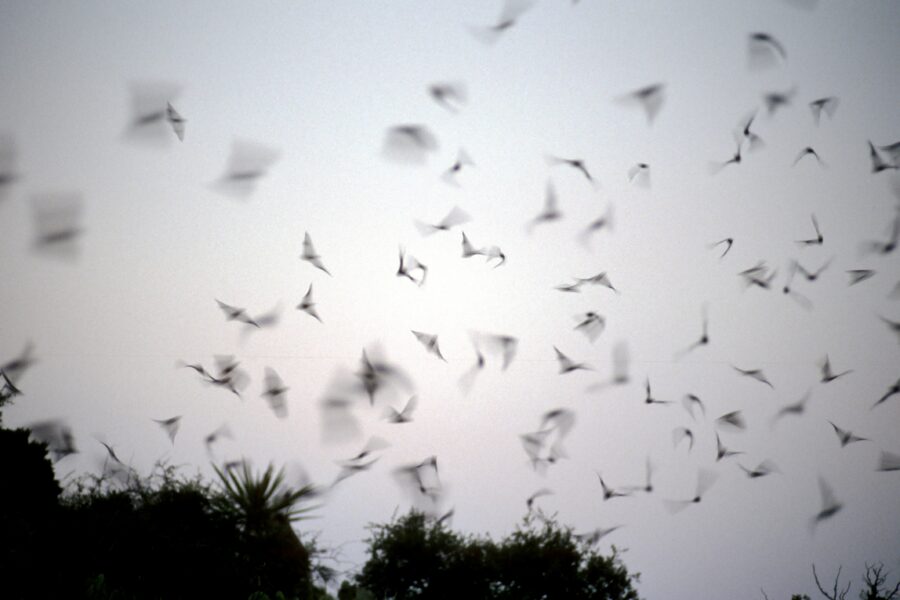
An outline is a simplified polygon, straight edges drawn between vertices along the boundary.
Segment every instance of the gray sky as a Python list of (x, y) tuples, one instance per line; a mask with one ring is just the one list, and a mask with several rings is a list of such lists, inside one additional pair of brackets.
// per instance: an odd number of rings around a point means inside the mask
[[(490, 46), (476, 40), (469, 28), (495, 24), (501, 5), (493, 2), (193, 2), (121, 3), (3, 2), (0, 7), (0, 130), (15, 138), (17, 179), (0, 198), (0, 356), (4, 363), (33, 341), (38, 362), (20, 381), (24, 394), (4, 416), (12, 426), (61, 417), (74, 428), (81, 452), (56, 464), (59, 475), (100, 468), (104, 439), (141, 471), (161, 457), (210, 473), (202, 438), (226, 421), (236, 435), (215, 448), (218, 460), (247, 457), (259, 465), (299, 461), (316, 481), (329, 484), (341, 469), (333, 461), (355, 455), (371, 434), (392, 442), (373, 469), (339, 483), (307, 530), (318, 529), (325, 544), (341, 545), (346, 567), (364, 560), (365, 523), (383, 521), (412, 502), (390, 474), (393, 468), (437, 454), (454, 529), (503, 536), (521, 519), (525, 498), (543, 486), (555, 491), (538, 503), (578, 530), (624, 524), (600, 544), (627, 548), (628, 569), (643, 573), (639, 592), (647, 598), (751, 598), (814, 591), (810, 566), (859, 578), (865, 561), (880, 561), (900, 573), (897, 474), (874, 472), (880, 450), (899, 453), (900, 397), (869, 408), (900, 376), (898, 339), (878, 317), (900, 320), (898, 252), (881, 257), (860, 251), (866, 240), (887, 240), (896, 210), (896, 172), (871, 174), (866, 140), (882, 145), (900, 140), (896, 59), (900, 45), (900, 3), (823, 1), (812, 11), (777, 1), (626, 2), (542, 0)], [(340, 442), (323, 439), (321, 401), (375, 343), (412, 378), (419, 403), (412, 424), (393, 425), (381, 418), (387, 404), (400, 408), (409, 394), (380, 395), (374, 409), (358, 396), (359, 436)], [(82, 233), (74, 261), (34, 252), (33, 196), (74, 191), (83, 195)], [(170, 133), (153, 145), (129, 136), (131, 85), (173, 84), (172, 104), (187, 121), (183, 143)], [(538, 429), (542, 414), (560, 406), (576, 411), (576, 425), (564, 443), (568, 455), (542, 475), (531, 469), (518, 435)], [(216, 189), (235, 139), (273, 147), (280, 155), (250, 197), (238, 199)], [(499, 268), (460, 256), (460, 230), (422, 237), (412, 221), (437, 222), (456, 204), (473, 217), (463, 228), (476, 246), (500, 245), (508, 260)], [(396, 164), (382, 153), (387, 128), (406, 123), (426, 124), (439, 143), (422, 165)], [(214, 354), (234, 354), (253, 379), (242, 400), (174, 365), (179, 360), (210, 365)], [(467, 395), (457, 383), (475, 362), (470, 330), (517, 336), (519, 355), (505, 372), (492, 354)], [(766, 145), (712, 176), (707, 165), (734, 155), (733, 131), (757, 108), (753, 128)], [(748, 33), (768, 32), (785, 46), (787, 59), (767, 68), (748, 68)], [(279, 326), (247, 334), (239, 323), (226, 322), (215, 298), (259, 315), (281, 304)], [(640, 484), (648, 455), (656, 466), (654, 493), (603, 502), (596, 470), (614, 487)], [(624, 340), (631, 356), (631, 384), (598, 392), (585, 390), (610, 376), (612, 347)], [(288, 419), (276, 419), (261, 396), (265, 366), (274, 368), (288, 387)], [(640, 108), (615, 101), (631, 91), (664, 82), (665, 102), (651, 126)], [(747, 454), (715, 462), (715, 417), (742, 409), (747, 432), (720, 431), (724, 442)], [(469, 99), (455, 115), (430, 100), (428, 84), (464, 81)], [(720, 474), (702, 503), (672, 516), (662, 500), (691, 498), (700, 467)], [(809, 311), (781, 292), (793, 258), (810, 270), (832, 261), (815, 283), (796, 276), (791, 286), (813, 303)], [(430, 269), (423, 287), (394, 276), (400, 244)], [(821, 508), (818, 477), (828, 480), (844, 509), (810, 533), (809, 521)], [(526, 232), (526, 224), (541, 211), (548, 179), (555, 185), (563, 218)], [(777, 272), (772, 291), (745, 287), (737, 273), (763, 260)], [(606, 329), (593, 344), (574, 329), (575, 315), (591, 310), (606, 317)], [(568, 295), (553, 286), (606, 271), (620, 294), (596, 285)], [(615, 229), (598, 233), (587, 249), (578, 234), (612, 206)], [(762, 94), (797, 87), (793, 102), (770, 116), (762, 106)], [(807, 103), (827, 95), (841, 98), (836, 113), (815, 124)], [(298, 259), (307, 230), (333, 278)], [(547, 165), (546, 155), (583, 159), (599, 184), (593, 187), (574, 168)], [(440, 178), (462, 148), (474, 159), (452, 187)], [(711, 343), (676, 361), (675, 356), (700, 336), (703, 306), (708, 306)], [(559, 375), (553, 345), (595, 370)], [(426, 352), (409, 330), (437, 333), (446, 364)], [(312, 282), (322, 324), (293, 309)], [(827, 420), (872, 440), (842, 449)], [(810, 392), (807, 411), (770, 425), (773, 414)], [(689, 392), (705, 400), (707, 416), (693, 421), (679, 402)], [(827, 352), (835, 369), (854, 372), (823, 386), (817, 364)], [(183, 415), (174, 447), (151, 419)], [(637, 161), (650, 164), (651, 187), (631, 185), (626, 173)], [(750, 481), (741, 471), (768, 458), (782, 472)], [(775, 389), (739, 376), (731, 367), (762, 368)], [(672, 429), (691, 426), (696, 446), (672, 448)], [(813, 237), (812, 213), (821, 226), (825, 244), (801, 249), (794, 241)], [(655, 396), (674, 405), (645, 406), (643, 382), (649, 376)], [(707, 245), (728, 236), (736, 241), (724, 259)], [(848, 287), (850, 269), (874, 269), (873, 278)], [(807, 157), (790, 166), (803, 147), (815, 147), (826, 167)]]

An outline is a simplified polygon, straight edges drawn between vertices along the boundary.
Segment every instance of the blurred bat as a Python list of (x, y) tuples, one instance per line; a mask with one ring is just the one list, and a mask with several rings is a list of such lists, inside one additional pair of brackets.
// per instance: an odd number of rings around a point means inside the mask
[(823, 112), (831, 119), (838, 108), (839, 100), (837, 97), (831, 96), (814, 100), (809, 103), (809, 106), (815, 122), (817, 126), (820, 121), (820, 117)]
[(442, 180), (451, 185), (458, 186), (459, 184), (456, 178), (463, 168), (465, 166), (474, 166), (475, 163), (464, 149), (460, 148), (458, 152), (456, 161), (442, 174)]
[(32, 196), (32, 213), (35, 233), (34, 248), (39, 253), (65, 259), (74, 259), (78, 254), (77, 240), (84, 233), (80, 223), (83, 211), (83, 202), (81, 194), (76, 192), (44, 194)]
[(647, 188), (650, 187), (650, 167), (647, 163), (639, 162), (632, 166), (628, 171), (628, 180), (633, 184), (643, 188)]
[(300, 257), (303, 260), (308, 262), (318, 269), (331, 276), (330, 272), (324, 265), (319, 254), (316, 251), (313, 245), (310, 235), (306, 231), (305, 234), (303, 244), (303, 251)]
[(822, 509), (812, 518), (810, 526), (812, 532), (819, 523), (832, 517), (836, 514), (843, 508), (843, 504), (837, 500), (832, 489), (828, 483), (820, 476), (818, 480), (822, 502)]
[(240, 198), (245, 198), (252, 194), (259, 180), (263, 178), (280, 157), (280, 152), (272, 147), (254, 142), (243, 140), (237, 140), (232, 143), (230, 154), (226, 165), (225, 172), (212, 186), (219, 191)]
[(841, 444), (841, 448), (851, 443), (862, 441), (871, 441), (866, 438), (861, 437), (854, 434), (850, 431), (841, 428), (832, 422), (828, 421), (834, 430)]
[[(413, 256), (405, 253), (403, 246), (399, 246), (399, 264), (396, 276), (401, 277), (405, 277), (420, 287), (424, 285), (427, 275), (428, 270), (427, 266), (421, 263)], [(420, 273), (418, 279), (412, 274), (416, 272)]]
[(777, 466), (769, 459), (762, 461), (755, 469), (749, 469), (739, 464), (738, 466), (744, 471), (748, 478), (758, 478), (774, 473), (780, 472)]
[(768, 380), (760, 369), (750, 369), (746, 370), (732, 365), (733, 369), (738, 372), (742, 375), (756, 380), (767, 385), (774, 390), (774, 387), (769, 380)]
[(559, 350), (555, 345), (553, 348), (555, 352), (557, 361), (559, 365), (559, 374), (564, 374), (579, 370), (592, 370), (590, 366), (585, 363), (577, 363), (573, 361)]
[(448, 231), (453, 227), (457, 226), (470, 221), (471, 217), (464, 211), (455, 205), (446, 216), (438, 224), (428, 224), (417, 220), (413, 222), (423, 236), (430, 235), (438, 231)]
[(786, 51), (781, 43), (768, 33), (756, 32), (748, 35), (748, 65), (752, 68), (760, 68), (772, 66), (780, 61), (786, 61)]
[(297, 310), (300, 310), (308, 314), (313, 317), (321, 323), (322, 321), (315, 307), (316, 305), (313, 299), (313, 284), (310, 283), (308, 290), (300, 302), (296, 307)]
[(592, 344), (596, 341), (605, 329), (606, 319), (602, 316), (593, 311), (589, 311), (575, 317), (577, 324), (574, 329), (584, 334)]
[(660, 110), (665, 100), (665, 85), (661, 83), (657, 83), (643, 87), (618, 98), (619, 104), (631, 105), (635, 104), (640, 105), (646, 115), (648, 124), (652, 124)]
[(177, 416), (161, 420), (153, 419), (163, 430), (169, 438), (171, 443), (174, 444), (175, 437), (180, 427), (181, 416)]
[(702, 414), (705, 416), (705, 407), (701, 399), (697, 396), (693, 394), (687, 394), (682, 399), (682, 404), (686, 411), (691, 415), (692, 419), (695, 419), (695, 417), (693, 409), (695, 405), (699, 407)]
[(802, 246), (820, 245), (820, 246), (824, 243), (824, 238), (822, 234), (817, 220), (814, 214), (812, 214), (811, 219), (816, 235), (813, 239), (799, 240), (795, 242)]
[(589, 172), (583, 160), (579, 159), (569, 159), (557, 157), (550, 155), (546, 157), (548, 164), (553, 165), (567, 165), (581, 172), (592, 186), (595, 183), (593, 178)]
[(71, 429), (64, 421), (55, 419), (33, 423), (27, 426), (31, 438), (47, 445), (55, 463), (67, 456), (78, 452), (74, 442), (74, 436)]
[(506, 32), (516, 24), (521, 16), (531, 8), (534, 4), (534, 0), (504, 0), (503, 6), (495, 24), (484, 27), (469, 27), (470, 34), (477, 40), (485, 44), (493, 44)]
[(718, 477), (717, 472), (704, 468), (700, 468), (698, 472), (695, 496), (689, 500), (667, 500), (663, 502), (672, 514), (679, 512), (691, 504), (696, 504), (701, 502), (702, 498), (715, 482)]
[(821, 383), (829, 383), (847, 374), (852, 373), (852, 369), (838, 373), (833, 372), (828, 355), (826, 354), (821, 364)]
[(267, 400), (272, 411), (279, 418), (283, 419), (287, 417), (287, 404), (286, 393), (289, 388), (285, 386), (279, 375), (271, 367), (266, 367), (265, 370), (264, 384), (265, 388), (262, 395)]
[(813, 156), (816, 160), (819, 165), (823, 167), (826, 166), (824, 162), (816, 151), (811, 147), (807, 146), (800, 151), (795, 159), (792, 164), (794, 167), (804, 156)]
[(399, 164), (416, 165), (424, 164), (429, 154), (437, 150), (438, 144), (436, 137), (424, 125), (412, 124), (405, 124), (391, 127), (387, 131), (383, 145), (383, 155), (388, 159)]
[(790, 105), (796, 93), (796, 86), (795, 86), (784, 92), (768, 92), (763, 95), (763, 101), (767, 109), (769, 115), (773, 116), (778, 109)]
[(386, 418), (387, 418), (390, 423), (399, 424), (407, 423), (412, 421), (412, 414), (415, 410), (417, 406), (417, 398), (414, 394), (408, 400), (402, 411), (398, 411), (392, 407), (388, 407)]
[(538, 224), (550, 222), (558, 220), (563, 216), (558, 207), (558, 200), (556, 192), (552, 182), (548, 180), (546, 186), (544, 204), (543, 210), (531, 220), (527, 223), (527, 231), (530, 233)]
[(438, 336), (434, 334), (429, 334), (412, 330), (413, 334), (416, 338), (425, 348), (428, 352), (434, 354), (442, 361), (447, 362), (440, 350), (438, 342)]
[(455, 113), (459, 111), (461, 106), (467, 102), (467, 93), (465, 85), (460, 82), (441, 82), (432, 84), (428, 88), (428, 92), (434, 101), (444, 108), (451, 112)]

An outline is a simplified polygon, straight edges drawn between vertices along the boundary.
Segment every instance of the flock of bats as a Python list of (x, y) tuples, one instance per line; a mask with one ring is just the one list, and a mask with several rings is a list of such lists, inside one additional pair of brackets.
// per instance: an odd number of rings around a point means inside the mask
[[(716, 437), (715, 463), (734, 462), (751, 480), (780, 472), (772, 459), (753, 464), (740, 463), (743, 452), (723, 443), (722, 432), (747, 430), (741, 409), (705, 421), (707, 406), (697, 395), (686, 393), (679, 402), (655, 396), (649, 377), (643, 377), (643, 403), (660, 409), (679, 403), (693, 421), (672, 431), (672, 444), (693, 450), (695, 439), (704, 432)], [(357, 371), (321, 402), (325, 427), (346, 427), (361, 399), (374, 407), (383, 390), (408, 391), (413, 385), (403, 369), (372, 349), (363, 351)], [(51, 253), (70, 254), (83, 232), (80, 221), (82, 198), (76, 193), (33, 197), (34, 249)], [(174, 106), (177, 87), (155, 84), (132, 88), (134, 117), (127, 127), (127, 139), (168, 135), (188, 144), (188, 122)], [(236, 142), (224, 173), (213, 186), (222, 193), (246, 198), (277, 161), (279, 152), (263, 144)], [(563, 443), (575, 424), (575, 411), (559, 407), (540, 416), (536, 429), (519, 436), (529, 463), (541, 472), (567, 456)], [(814, 309), (809, 298), (794, 287), (797, 279), (813, 284), (830, 267), (831, 261), (812, 267), (795, 259), (783, 278), (763, 261), (737, 273), (748, 288), (780, 291), (809, 311)], [(760, 109), (770, 116), (796, 103), (797, 88), (763, 94), (761, 107), (736, 125), (734, 154), (710, 165), (711, 177), (725, 169), (738, 169), (749, 152), (764, 151), (765, 142), (754, 129)], [(385, 160), (420, 166), (437, 147), (437, 136), (424, 125), (404, 124), (387, 129), (382, 150)], [(442, 521), (454, 513), (436, 510), (443, 498), (436, 456), (395, 468), (394, 475)], [(478, 373), (493, 359), (505, 370), (516, 358), (518, 337), (473, 332), (474, 364), (458, 379), (461, 390), (470, 390)], [(422, 236), (459, 231), (462, 260), (478, 256), (497, 269), (505, 266), (507, 255), (496, 245), (478, 246), (459, 228), (472, 218), (456, 206), (438, 223), (413, 223)], [(242, 397), (251, 378), (233, 356), (216, 356), (213, 365), (179, 363), (195, 373), (201, 382)], [(55, 461), (77, 452), (75, 437), (65, 421), (49, 420), (31, 424), (32, 437), (47, 443)], [(768, 33), (754, 32), (747, 35), (747, 57), (752, 68), (766, 68), (789, 60), (785, 44)], [(0, 367), (0, 399), (5, 401), (22, 394), (21, 377), (36, 361), (32, 344)], [(390, 443), (374, 435), (357, 454), (339, 462), (340, 470), (330, 487), (371, 468)], [(471, 29), (475, 39), (493, 45), (513, 28), (533, 3), (508, 1), (495, 24)], [(651, 125), (664, 107), (668, 87), (655, 83), (616, 98), (620, 105), (640, 108)], [(239, 324), (245, 331), (278, 326), (280, 308), (260, 314), (214, 299), (227, 321)], [(653, 492), (654, 463), (648, 457), (643, 482), (616, 486), (597, 473), (598, 497), (605, 501)], [(467, 109), (467, 86), (455, 81), (429, 85), (427, 93), (438, 106), (454, 114)], [(610, 377), (587, 388), (592, 392), (633, 383), (627, 346), (622, 341), (613, 345)], [(273, 368), (265, 368), (262, 395), (277, 418), (287, 417), (289, 388)], [(900, 142), (879, 145), (867, 143), (872, 177), (900, 169)], [(0, 198), (19, 181), (13, 137), (0, 137)], [(395, 275), (419, 287), (426, 286), (429, 268), (401, 245)], [(720, 474), (716, 469), (700, 467), (693, 497), (663, 500), (673, 513), (700, 502)], [(528, 232), (562, 218), (555, 186), (548, 182), (541, 210), (524, 224)], [(863, 241), (865, 253), (881, 256), (894, 255), (900, 238), (900, 205), (884, 239)], [(829, 483), (820, 477), (821, 505), (811, 513), (811, 527), (840, 513), (843, 505)], [(619, 295), (608, 271), (557, 285), (561, 293), (578, 294), (591, 285)], [(593, 344), (603, 335), (607, 319), (593, 310), (576, 315), (575, 329)], [(814, 123), (839, 117), (838, 97), (815, 98), (807, 103)], [(592, 186), (597, 182), (584, 159), (547, 156), (548, 169), (573, 168)], [(384, 418), (397, 425), (413, 422), (419, 399), (413, 394), (402, 408), (387, 407)], [(307, 232), (299, 258), (328, 276), (333, 276)], [(458, 173), (475, 165), (468, 153), (461, 149), (456, 160), (440, 175), (448, 184), (458, 185)], [(552, 346), (561, 376), (594, 368)], [(809, 236), (795, 241), (799, 249), (828, 243), (816, 215), (811, 215)], [(820, 363), (820, 386), (852, 375), (852, 369), (835, 370), (826, 354)], [(426, 352), (446, 363), (436, 334), (411, 331)], [(699, 337), (676, 356), (676, 360), (712, 344), (705, 311)], [(581, 242), (613, 226), (612, 209), (584, 227)], [(295, 309), (322, 323), (311, 283)], [(626, 174), (633, 185), (650, 186), (651, 165), (637, 161)], [(828, 420), (841, 447), (871, 441)], [(775, 389), (763, 370), (733, 365), (734, 374)], [(782, 408), (771, 417), (773, 423), (786, 416), (803, 414), (810, 394)], [(876, 471), (900, 471), (900, 455), (882, 450)], [(155, 420), (174, 444), (181, 420), (180, 415)], [(825, 166), (825, 159), (811, 146), (800, 148), (792, 165), (808, 160)], [(736, 240), (728, 237), (710, 243), (708, 249), (724, 261)], [(871, 268), (846, 271), (848, 286), (859, 285), (877, 274)], [(879, 397), (871, 399), (874, 410), (900, 395), (900, 378)], [(107, 467), (124, 474), (129, 470), (112, 447), (101, 441), (107, 451)], [(207, 449), (232, 432), (225, 424), (205, 437)], [(579, 534), (592, 544), (619, 527), (607, 527)], [(553, 492), (543, 487), (525, 499), (530, 512), (538, 499)], [(900, 323), (881, 316), (889, 330), (900, 336)], [(900, 298), (900, 283), (894, 294)]]

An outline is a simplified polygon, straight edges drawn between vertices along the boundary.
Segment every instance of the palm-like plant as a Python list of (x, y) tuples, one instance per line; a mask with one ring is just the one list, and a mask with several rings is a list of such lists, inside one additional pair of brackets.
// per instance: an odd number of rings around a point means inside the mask
[(285, 484), (284, 470), (280, 469), (276, 474), (274, 465), (270, 464), (263, 473), (255, 475), (245, 460), (239, 468), (230, 468), (220, 469), (213, 465), (222, 485), (223, 492), (216, 500), (216, 504), (219, 509), (234, 516), (249, 534), (270, 531), (273, 526), (278, 528), (308, 517), (308, 513), (316, 506), (298, 506), (303, 502), (309, 500), (316, 495), (316, 489), (311, 483), (295, 489)]

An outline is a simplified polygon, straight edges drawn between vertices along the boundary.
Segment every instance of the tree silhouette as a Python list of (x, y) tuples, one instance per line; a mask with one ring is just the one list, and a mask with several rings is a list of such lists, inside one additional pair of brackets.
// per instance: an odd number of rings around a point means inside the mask
[(553, 519), (531, 515), (526, 517), (513, 533), (498, 543), (488, 538), (462, 536), (447, 529), (444, 524), (429, 518), (421, 512), (412, 511), (406, 515), (387, 524), (370, 526), (369, 558), (356, 578), (356, 588), (349, 585), (342, 590), (343, 598), (355, 598), (362, 589), (379, 597), (435, 599), (440, 598), (528, 599), (549, 598), (616, 600), (635, 600), (639, 597), (632, 584), (638, 581), (638, 575), (629, 574), (615, 548), (609, 557), (599, 554), (589, 541), (577, 538), (570, 528), (558, 525)]
[(860, 600), (895, 600), (900, 594), (900, 582), (899, 580), (891, 590), (887, 589), (885, 585), (889, 573), (884, 573), (884, 566), (881, 562), (871, 565), (865, 564), (866, 571), (864, 578), (865, 587), (860, 593)]

